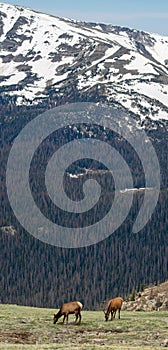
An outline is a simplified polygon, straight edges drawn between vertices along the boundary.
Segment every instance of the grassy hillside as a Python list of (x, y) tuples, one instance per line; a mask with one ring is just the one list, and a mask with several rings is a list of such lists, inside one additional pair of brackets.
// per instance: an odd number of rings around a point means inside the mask
[(56, 311), (52, 309), (43, 309), (19, 306), (15, 305), (4, 305), (0, 304), (0, 349), (32, 350), (51, 349), (62, 349), (71, 350), (80, 349), (85, 350), (100, 349), (105, 350), (109, 349), (116, 350), (124, 350), (133, 349), (138, 350), (143, 349), (147, 350), (164, 349), (166, 345), (166, 340), (168, 337), (168, 311), (150, 312), (138, 312), (122, 311), (120, 320), (116, 319), (112, 321), (105, 322), (103, 312), (101, 311), (82, 311), (82, 321), (81, 325), (74, 325), (74, 319), (73, 315), (69, 317), (69, 324), (62, 325), (62, 318), (55, 326), (53, 323), (53, 313)]

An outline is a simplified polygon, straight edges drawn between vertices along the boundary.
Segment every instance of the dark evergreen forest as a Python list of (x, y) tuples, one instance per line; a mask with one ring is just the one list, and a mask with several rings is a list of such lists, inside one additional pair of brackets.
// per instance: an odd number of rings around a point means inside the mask
[[(62, 302), (78, 299), (83, 303), (85, 309), (93, 309), (102, 307), (104, 300), (119, 295), (125, 297), (135, 289), (139, 291), (140, 285), (161, 282), (168, 278), (168, 175), (168, 161), (167, 157), (168, 153), (167, 130), (163, 124), (155, 123), (150, 128), (150, 121), (146, 120), (146, 131), (152, 142), (159, 159), (161, 171), (161, 189), (158, 204), (148, 224), (137, 234), (133, 234), (131, 230), (135, 218), (142, 203), (143, 193), (136, 193), (129, 215), (119, 229), (106, 239), (96, 244), (83, 248), (69, 249), (56, 247), (43, 243), (32, 236), (22, 228), (13, 213), (8, 200), (6, 188), (6, 166), (9, 153), (13, 141), (26, 123), (47, 109), (52, 107), (52, 102), (45, 101), (37, 106), (27, 106), (17, 107), (13, 101), (1, 98), (0, 130), (1, 134), (0, 145), (0, 155), (1, 163), (0, 174), (1, 184), (0, 191), (1, 195), (0, 216), (0, 299), (1, 303), (12, 303), (42, 307), (58, 307)], [(134, 186), (144, 187), (144, 175), (135, 154), (130, 153), (129, 146), (125, 143), (123, 149), (123, 141), (114, 134), (110, 134), (111, 142), (117, 147), (128, 162), (134, 176)], [(68, 139), (73, 136), (62, 130), (60, 134), (52, 135), (52, 144), (49, 138), (44, 145), (36, 154), (36, 161), (45, 162), (52, 148), (52, 153), (56, 143), (63, 138)], [(41, 197), (36, 196), (36, 200), (46, 215), (55, 215), (51, 211), (55, 209), (49, 206), (45, 192)], [(31, 187), (38, 193), (41, 185), (41, 171), (35, 178), (33, 164), (30, 176)], [(11, 234), (8, 230), (3, 230), (7, 226), (15, 227), (15, 233)], [(82, 171), (82, 162), (77, 165), (77, 170), (72, 167), (71, 171)], [(97, 164), (88, 164), (96, 172), (104, 168), (97, 169)], [(103, 180), (108, 182), (103, 175)], [(60, 104), (66, 102), (60, 100)]]

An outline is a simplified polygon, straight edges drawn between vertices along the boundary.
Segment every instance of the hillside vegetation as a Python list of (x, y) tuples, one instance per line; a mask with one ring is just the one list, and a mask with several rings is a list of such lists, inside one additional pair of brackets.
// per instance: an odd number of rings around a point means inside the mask
[(104, 350), (109, 349), (116, 350), (118, 349), (123, 350), (134, 349), (138, 350), (143, 349), (147, 350), (164, 349), (168, 344), (168, 312), (164, 311), (156, 312), (134, 312), (122, 311), (120, 320), (116, 319), (112, 321), (105, 322), (103, 312), (101, 311), (83, 311), (81, 325), (74, 325), (74, 316), (69, 317), (69, 324), (63, 325), (61, 318), (55, 326), (53, 323), (53, 314), (55, 310), (51, 309), (43, 309), (19, 306), (15, 305), (4, 305), (0, 304), (0, 349), (14, 349), (18, 350), (22, 349), (26, 350), (31, 349), (35, 350), (48, 349), (81, 349), (85, 350), (100, 349)]

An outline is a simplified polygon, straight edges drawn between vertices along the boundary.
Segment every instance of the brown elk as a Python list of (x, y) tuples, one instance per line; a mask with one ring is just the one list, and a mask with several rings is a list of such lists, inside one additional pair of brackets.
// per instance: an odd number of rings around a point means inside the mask
[(76, 317), (75, 322), (76, 323), (79, 316), (79, 325), (81, 321), (81, 312), (83, 305), (78, 301), (72, 301), (74, 302), (69, 302), (61, 305), (60, 309), (57, 314), (54, 314), (54, 325), (62, 315), (63, 317), (64, 315), (63, 322), (64, 323), (66, 317), (66, 319), (68, 324), (68, 315), (71, 314), (75, 314)]
[(110, 314), (111, 312), (111, 320), (116, 317), (115, 316), (118, 309), (118, 317), (120, 320), (120, 313), (123, 301), (124, 300), (120, 297), (119, 297), (109, 300), (107, 307), (107, 309), (104, 313), (105, 315), (105, 319), (107, 322)]

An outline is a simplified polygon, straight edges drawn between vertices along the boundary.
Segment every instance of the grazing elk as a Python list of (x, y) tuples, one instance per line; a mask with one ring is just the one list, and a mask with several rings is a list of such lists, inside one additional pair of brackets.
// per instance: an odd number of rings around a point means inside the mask
[(75, 322), (76, 323), (78, 319), (78, 315), (79, 317), (79, 325), (81, 321), (81, 312), (83, 305), (78, 301), (72, 301), (74, 302), (70, 302), (63, 304), (62, 305), (60, 309), (57, 314), (54, 314), (54, 325), (62, 315), (63, 317), (64, 315), (63, 322), (64, 323), (66, 317), (67, 322), (68, 324), (68, 315), (71, 314), (75, 314), (76, 317)]
[(109, 315), (111, 312), (111, 321), (114, 317), (115, 319), (116, 312), (118, 309), (118, 317), (120, 320), (120, 313), (123, 301), (124, 300), (120, 297), (119, 297), (109, 300), (107, 308), (108, 309), (104, 312), (105, 316), (105, 320), (108, 321)]

